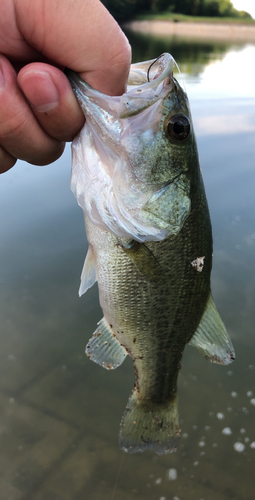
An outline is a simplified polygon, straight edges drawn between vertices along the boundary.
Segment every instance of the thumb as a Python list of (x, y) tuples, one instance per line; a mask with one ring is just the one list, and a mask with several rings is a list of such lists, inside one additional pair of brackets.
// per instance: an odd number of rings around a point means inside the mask
[(131, 55), (130, 46), (124, 34), (117, 23), (99, 0), (15, 0), (15, 9), (18, 28), (27, 43), (56, 64), (72, 69), (80, 74), (82, 78), (99, 91), (111, 95), (122, 94), (125, 89)]

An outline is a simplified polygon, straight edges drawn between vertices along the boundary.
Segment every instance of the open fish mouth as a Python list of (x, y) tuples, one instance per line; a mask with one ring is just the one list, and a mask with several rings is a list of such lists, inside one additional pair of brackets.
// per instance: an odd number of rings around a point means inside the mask
[[(135, 63), (131, 65), (127, 87), (126, 98), (123, 103), (123, 108), (120, 112), (120, 117), (123, 118), (134, 115), (150, 106), (160, 98), (164, 98), (171, 89), (171, 82), (173, 74), (173, 69), (176, 63), (173, 57), (167, 53), (163, 53), (158, 58), (140, 63)], [(132, 104), (129, 103), (131, 99)]]
[(164, 98), (171, 89), (170, 86), (173, 73), (173, 69), (176, 63), (171, 54), (164, 53), (155, 60), (154, 59), (143, 62), (135, 63), (131, 65), (127, 86), (127, 91), (121, 96), (108, 96), (94, 89), (80, 78), (79, 75), (71, 70), (67, 69), (66, 73), (71, 83), (74, 92), (82, 108), (84, 109), (84, 90), (87, 97), (91, 99), (96, 99), (103, 109), (116, 111), (120, 118), (125, 118), (139, 113), (155, 102), (160, 98)]

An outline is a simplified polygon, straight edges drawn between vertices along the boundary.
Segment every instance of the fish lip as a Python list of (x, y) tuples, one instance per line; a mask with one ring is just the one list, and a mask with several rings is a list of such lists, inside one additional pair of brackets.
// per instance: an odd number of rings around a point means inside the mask
[[(158, 87), (159, 84), (168, 78), (169, 81), (165, 83), (170, 83), (173, 73), (173, 69), (176, 63), (172, 55), (168, 53), (162, 53), (158, 58), (150, 60), (140, 63), (135, 63), (131, 65), (130, 71), (127, 84), (128, 85), (128, 89), (127, 93), (129, 93), (129, 88), (131, 89), (135, 87), (138, 92)], [(150, 70), (153, 68), (151, 78), (150, 75)], [(139, 86), (139, 80), (141, 81)]]
[[(157, 58), (142, 62), (131, 64), (127, 85), (129, 89), (123, 94), (129, 94), (131, 90), (135, 88), (137, 92), (155, 88), (162, 82), (168, 78), (168, 82), (165, 82), (169, 84), (172, 79), (174, 66), (177, 66), (176, 62), (172, 55), (168, 53), (163, 53)], [(84, 89), (84, 85), (98, 96), (110, 98), (122, 97), (120, 96), (109, 96), (93, 88), (86, 82), (75, 72), (69, 68), (65, 68), (65, 74), (71, 83), (74, 90), (78, 87)], [(149, 72), (152, 67), (153, 69), (151, 77)], [(135, 81), (139, 82), (140, 79), (140, 84), (135, 82)]]

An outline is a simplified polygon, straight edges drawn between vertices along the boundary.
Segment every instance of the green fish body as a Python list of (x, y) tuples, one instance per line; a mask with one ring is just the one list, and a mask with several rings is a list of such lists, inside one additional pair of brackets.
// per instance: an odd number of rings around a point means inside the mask
[(179, 437), (177, 394), (177, 379), (185, 346), (188, 342), (195, 347), (210, 361), (221, 364), (229, 364), (234, 358), (233, 346), (214, 304), (210, 289), (210, 276), (212, 264), (212, 239), (210, 219), (187, 96), (173, 76), (173, 58), (168, 54), (163, 54), (158, 60), (132, 65), (127, 93), (120, 97), (105, 96), (94, 90), (72, 73), (68, 74), (75, 93), (85, 113), (87, 123), (73, 144), (72, 188), (84, 213), (89, 248), (81, 278), (80, 296), (98, 280), (100, 302), (104, 315), (86, 348), (86, 353), (91, 359), (107, 369), (117, 368), (129, 354), (134, 364), (136, 383), (121, 422), (120, 445), (127, 452), (138, 452), (149, 448), (159, 454), (168, 453), (176, 449)]

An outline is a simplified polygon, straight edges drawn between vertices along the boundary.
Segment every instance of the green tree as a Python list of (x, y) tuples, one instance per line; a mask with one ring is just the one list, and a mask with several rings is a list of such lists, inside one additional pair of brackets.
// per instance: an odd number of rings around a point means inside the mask
[(251, 17), (250, 15), (244, 12), (241, 13), (234, 8), (231, 0), (102, 0), (104, 4), (115, 18), (120, 22), (134, 18), (136, 15), (150, 13), (155, 14), (161, 12), (169, 11), (188, 15), (199, 16), (220, 17), (224, 16), (233, 17)]

